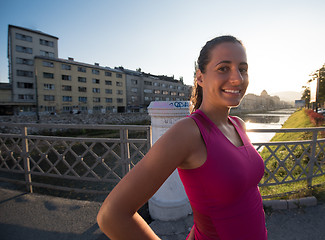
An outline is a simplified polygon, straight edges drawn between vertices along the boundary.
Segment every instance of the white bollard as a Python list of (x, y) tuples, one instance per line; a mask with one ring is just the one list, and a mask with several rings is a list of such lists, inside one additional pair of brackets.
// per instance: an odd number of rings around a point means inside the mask
[[(176, 169), (149, 201), (149, 212), (152, 218), (159, 220), (166, 221), (179, 219), (186, 216), (192, 212), (190, 204)], [(177, 121), (189, 114), (189, 101), (155, 101), (150, 103), (148, 110), (151, 117), (152, 135), (152, 144), (154, 144), (158, 139), (161, 136)]]

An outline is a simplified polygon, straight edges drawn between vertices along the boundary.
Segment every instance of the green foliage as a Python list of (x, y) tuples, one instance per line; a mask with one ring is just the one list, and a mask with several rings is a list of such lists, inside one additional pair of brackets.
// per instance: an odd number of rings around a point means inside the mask
[[(299, 145), (291, 144), (282, 145), (265, 147), (260, 153), (265, 162), (266, 168), (269, 169), (265, 173), (261, 183), (267, 180), (270, 182), (275, 182), (274, 178), (269, 180), (271, 173), (274, 174), (278, 181), (289, 181), (295, 179), (306, 178), (306, 170), (308, 168), (310, 148), (308, 144), (301, 144)], [(305, 180), (296, 182), (283, 184), (272, 186), (262, 187), (260, 188), (262, 196), (281, 196), (281, 198), (292, 198), (296, 197), (296, 192), (298, 192), (304, 196), (310, 196), (312, 192), (308, 188)], [(302, 109), (291, 115), (288, 120), (284, 123), (283, 128), (302, 128), (315, 127), (304, 109)], [(277, 133), (271, 140), (272, 142), (277, 141), (289, 141), (308, 140), (312, 139), (312, 133), (297, 132), (295, 133)], [(321, 176), (321, 183), (325, 183), (325, 176)], [(322, 153), (317, 157), (323, 158)], [(317, 184), (315, 178), (312, 183)], [(294, 193), (289, 195), (285, 193), (289, 192)], [(291, 174), (286, 170), (292, 170)], [(295, 166), (298, 161), (299, 164)]]

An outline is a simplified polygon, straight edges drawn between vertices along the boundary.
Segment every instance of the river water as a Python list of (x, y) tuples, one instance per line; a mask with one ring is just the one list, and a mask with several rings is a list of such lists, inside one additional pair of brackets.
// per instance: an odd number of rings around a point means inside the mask
[[(280, 129), (285, 121), (286, 121), (291, 114), (293, 114), (296, 109), (280, 109), (282, 110), (271, 111), (264, 113), (254, 113), (250, 114), (240, 115), (241, 118), (245, 121), (247, 130), (248, 129)], [(276, 134), (274, 133), (265, 133), (247, 132), (247, 134), (250, 139), (252, 143), (257, 142), (267, 142), (271, 140), (271, 138)]]

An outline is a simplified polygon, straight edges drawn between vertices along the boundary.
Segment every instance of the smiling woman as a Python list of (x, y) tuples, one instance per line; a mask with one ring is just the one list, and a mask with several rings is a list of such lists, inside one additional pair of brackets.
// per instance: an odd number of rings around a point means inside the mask
[(177, 168), (193, 211), (194, 225), (187, 239), (204, 240), (216, 239), (227, 240), (233, 239), (254, 240), (266, 240), (266, 231), (262, 200), (257, 185), (264, 174), (264, 164), (262, 159), (251, 144), (245, 132), (244, 122), (236, 117), (229, 117), (230, 108), (238, 105), (243, 97), (248, 85), (248, 68), (246, 52), (241, 42), (231, 36), (222, 36), (210, 40), (201, 50), (196, 73), (195, 84), (192, 100), (192, 113), (189, 117), (179, 120), (159, 139), (155, 143), (144, 157), (120, 182), (107, 197), (98, 214), (98, 223), (103, 232), (112, 239), (159, 239), (139, 215), (137, 211), (159, 188), (173, 171)]

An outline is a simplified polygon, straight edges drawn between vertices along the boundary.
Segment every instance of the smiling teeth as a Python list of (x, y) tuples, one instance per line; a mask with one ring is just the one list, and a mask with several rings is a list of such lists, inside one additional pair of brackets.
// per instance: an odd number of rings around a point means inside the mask
[(231, 93), (240, 93), (240, 91), (238, 90), (224, 90), (224, 92)]

